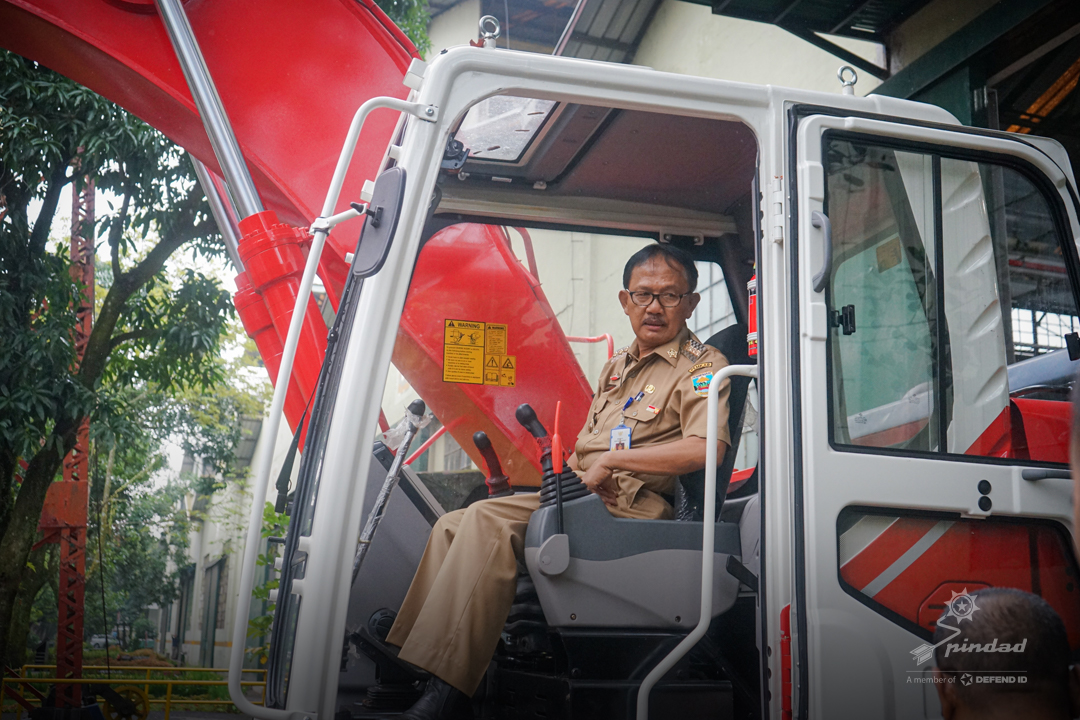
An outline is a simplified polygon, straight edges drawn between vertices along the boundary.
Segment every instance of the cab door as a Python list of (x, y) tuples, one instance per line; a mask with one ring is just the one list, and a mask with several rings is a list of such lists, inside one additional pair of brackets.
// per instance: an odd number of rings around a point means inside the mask
[(799, 404), (795, 419), (795, 596), (793, 604), (794, 716), (831, 719), (940, 717), (935, 688), (925, 682), (934, 664), (932, 635), (936, 622), (958, 597), (992, 586), (1015, 587), (1044, 596), (1064, 618), (1074, 650), (1080, 646), (1080, 590), (1071, 539), (1071, 483), (1067, 471), (1070, 406), (1065, 383), (1078, 366), (1080, 321), (1077, 304), (1077, 215), (1066, 174), (1046, 153), (1018, 138), (908, 125), (869, 118), (804, 115), (795, 126), (791, 156), (795, 162), (793, 270), (799, 370), (793, 381)]

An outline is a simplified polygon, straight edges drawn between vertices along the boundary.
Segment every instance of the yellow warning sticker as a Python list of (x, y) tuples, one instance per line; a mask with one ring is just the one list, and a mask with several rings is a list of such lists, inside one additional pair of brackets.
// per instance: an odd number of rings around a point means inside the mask
[(496, 385), (504, 387), (513, 387), (516, 383), (516, 356), (500, 355), (486, 355), (484, 361), (484, 385)]
[(484, 373), (485, 323), (447, 319), (444, 324), (443, 381), (450, 382), (474, 384), (484, 384)]
[(486, 327), (485, 354), (492, 355), (505, 355), (507, 352), (507, 325), (501, 324), (487, 323)]
[(451, 319), (444, 319), (443, 381), (447, 382), (512, 387), (516, 384), (516, 356), (507, 355), (508, 345), (508, 325)]

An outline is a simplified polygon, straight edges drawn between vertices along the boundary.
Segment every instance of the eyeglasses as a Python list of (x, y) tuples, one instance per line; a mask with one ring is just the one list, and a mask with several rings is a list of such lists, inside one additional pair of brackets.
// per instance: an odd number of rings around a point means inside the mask
[(669, 308), (677, 307), (681, 302), (683, 298), (691, 293), (676, 294), (668, 292), (664, 293), (653, 293), (642, 291), (628, 291), (633, 303), (638, 306), (647, 307), (652, 304), (653, 300), (657, 299), (662, 307)]

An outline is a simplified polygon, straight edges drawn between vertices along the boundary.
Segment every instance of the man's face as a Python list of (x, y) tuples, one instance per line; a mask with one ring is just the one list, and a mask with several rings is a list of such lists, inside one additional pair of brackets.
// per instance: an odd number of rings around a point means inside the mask
[[(677, 263), (669, 264), (663, 257), (655, 257), (633, 269), (628, 290), (620, 290), (619, 297), (624, 311), (629, 318), (640, 348), (645, 351), (649, 351), (672, 340), (685, 325), (701, 297), (696, 293), (688, 294), (689, 288), (685, 272)], [(634, 292), (650, 292), (658, 295), (663, 293), (686, 294), (674, 308), (663, 307), (657, 297), (647, 306), (636, 305), (629, 294)]]

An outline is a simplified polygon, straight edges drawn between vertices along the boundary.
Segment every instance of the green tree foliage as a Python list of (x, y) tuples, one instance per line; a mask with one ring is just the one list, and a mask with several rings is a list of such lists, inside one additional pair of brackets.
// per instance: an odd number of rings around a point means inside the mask
[[(165, 263), (181, 248), (199, 255), (221, 255), (220, 239), (186, 155), (155, 130), (90, 91), (24, 58), (0, 51), (0, 425), (0, 631), (0, 660), (8, 656), (8, 632), (47, 489), (59, 472), (64, 455), (75, 445), (78, 426), (90, 417), (94, 441), (121, 446), (131, 434), (140, 409), (139, 393), (184, 392), (213, 387), (224, 378), (218, 350), (232, 311), (227, 292), (212, 278), (196, 271), (169, 274)], [(75, 298), (84, 290), (69, 275), (69, 261), (62, 245), (49, 240), (51, 233), (64, 234), (66, 229), (52, 227), (64, 187), (80, 191), (86, 176), (117, 200), (108, 208), (98, 206), (97, 253), (105, 258), (98, 282), (102, 289), (84, 356), (77, 365), (73, 343)]]
[(424, 56), (431, 48), (431, 42), (428, 35), (428, 25), (430, 21), (430, 13), (426, 0), (376, 0), (377, 4), (415, 45), (420, 55)]
[[(280, 554), (280, 544), (267, 543), (266, 551), (258, 556), (257, 565), (263, 569), (264, 581), (254, 587), (252, 594), (253, 598), (261, 603), (260, 612), (250, 617), (247, 634), (249, 645), (247, 651), (248, 655), (256, 659), (260, 667), (265, 666), (268, 656), (270, 633), (276, 604), (270, 601), (270, 592), (279, 588), (280, 582), (276, 573), (271, 570), (276, 559)], [(263, 512), (262, 536), (264, 540), (272, 536), (283, 537), (290, 521), (286, 514), (275, 512), (273, 503), (266, 502)]]

